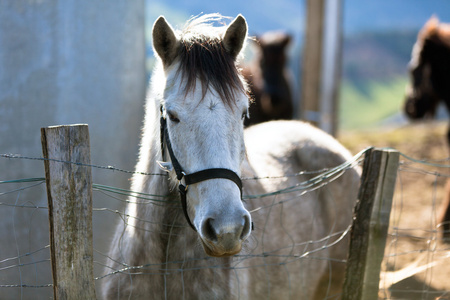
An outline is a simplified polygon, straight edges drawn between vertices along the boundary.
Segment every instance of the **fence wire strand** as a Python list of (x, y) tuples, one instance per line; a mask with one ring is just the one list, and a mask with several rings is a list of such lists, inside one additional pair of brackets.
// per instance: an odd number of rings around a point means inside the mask
[[(441, 181), (450, 177), (446, 170), (450, 167), (448, 159), (438, 160), (420, 160), (412, 158), (404, 153), (399, 153), (403, 157), (398, 172), (399, 176), (396, 189), (396, 196), (391, 216), (391, 223), (384, 262), (384, 270), (380, 277), (385, 286), (380, 286), (380, 299), (399, 299), (400, 295), (408, 295), (413, 299), (431, 299), (439, 296), (444, 297), (450, 294), (450, 287), (435, 287), (434, 280), (438, 275), (431, 267), (403, 279), (420, 278), (422, 286), (403, 289), (400, 284), (402, 281), (395, 282), (396, 277), (408, 262), (418, 257), (423, 260), (422, 265), (441, 264), (450, 258), (450, 247), (445, 245), (439, 235), (443, 224), (438, 222), (436, 214)], [(333, 233), (320, 239), (296, 243), (291, 237), (291, 243), (275, 249), (253, 254), (237, 254), (230, 265), (215, 263), (214, 259), (202, 257), (177, 261), (168, 260), (163, 264), (147, 264), (135, 266), (109, 256), (105, 250), (95, 250), (95, 263), (97, 270), (95, 280), (99, 282), (110, 276), (120, 273), (141, 275), (148, 274), (171, 276), (175, 274), (186, 276), (187, 272), (198, 270), (195, 266), (196, 261), (206, 261), (208, 265), (204, 267), (212, 270), (227, 269), (233, 272), (239, 285), (239, 270), (245, 269), (268, 268), (275, 266), (281, 266), (289, 279), (289, 264), (304, 260), (324, 260), (331, 264), (332, 259), (323, 255), (324, 250), (331, 249), (349, 235), (350, 226), (346, 230)], [(269, 211), (276, 206), (280, 206), (281, 216), (285, 205), (303, 195), (322, 188), (337, 179), (348, 170), (360, 164), (367, 148), (356, 155), (352, 160), (334, 168), (276, 176), (244, 177), (243, 181), (266, 180), (308, 176), (308, 179), (281, 189), (262, 194), (245, 196), (244, 201), (258, 201), (258, 199), (272, 199), (271, 204), (259, 206), (250, 213), (257, 214), (263, 211)], [(18, 247), (16, 255), (6, 257), (0, 256), (0, 275), (16, 270), (19, 275), (19, 282), (6, 282), (0, 279), (0, 289), (39, 289), (53, 287), (52, 283), (40, 283), (38, 279), (26, 280), (21, 277), (28, 268), (43, 264), (49, 265), (48, 244), (38, 248), (24, 251)], [(430, 211), (426, 226), (405, 227), (402, 221), (406, 213), (408, 191), (403, 189), (408, 176), (433, 177), (429, 193)], [(0, 181), (0, 209), (10, 209), (48, 210), (48, 206), (35, 204), (31, 201), (20, 199), (25, 192), (41, 186), (45, 183), (45, 178), (33, 177)], [(160, 205), (169, 203), (178, 208), (179, 204), (168, 196), (133, 191), (126, 189), (100, 184), (93, 184), (94, 191), (109, 199), (122, 204), (131, 203), (142, 205)], [(113, 217), (117, 216), (125, 224), (125, 228), (132, 228), (136, 220), (140, 224), (155, 224), (155, 221), (139, 218), (122, 210), (108, 207), (94, 207), (94, 216), (107, 214)], [(109, 166), (100, 166), (92, 164), (82, 164), (57, 160), (51, 161), (81, 165), (102, 170), (149, 176), (168, 176), (164, 173), (151, 173), (131, 171)], [(179, 236), (178, 230), (188, 225), (173, 223), (161, 225), (166, 228), (158, 233), (169, 238)], [(0, 158), (12, 160), (45, 160), (44, 158), (23, 156), (16, 154), (0, 154)], [(123, 267), (106, 271), (109, 267), (108, 261), (114, 261)], [(18, 240), (10, 242), (19, 244), (22, 237), (16, 227), (14, 236)], [(135, 226), (135, 230), (150, 231), (148, 226), (142, 227)], [(253, 259), (263, 259), (251, 264), (244, 263)], [(281, 262), (271, 263), (271, 258), (280, 258)], [(4, 200), (13, 197), (16, 201)], [(46, 253), (47, 258), (42, 258), (42, 253)], [(289, 236), (289, 232), (285, 229), (285, 233)], [(297, 283), (289, 282), (290, 286)], [(17, 220), (17, 215), (11, 217)], [(286, 225), (280, 223), (281, 228)], [(38, 277), (37, 272), (33, 277)]]

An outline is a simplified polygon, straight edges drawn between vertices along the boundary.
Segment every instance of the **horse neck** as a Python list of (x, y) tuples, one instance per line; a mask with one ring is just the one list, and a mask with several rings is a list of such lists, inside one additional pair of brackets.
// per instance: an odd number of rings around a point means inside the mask
[(425, 41), (424, 47), (423, 54), (430, 63), (432, 71), (431, 76), (432, 83), (434, 88), (440, 97), (445, 101), (447, 108), (450, 108), (450, 91), (448, 87), (450, 83), (450, 77), (449, 73), (450, 67), (450, 49), (448, 45), (438, 40), (433, 39), (429, 39)]
[[(167, 176), (151, 176), (134, 174), (132, 184), (133, 191), (166, 196), (164, 202), (138, 205), (134, 210), (136, 214), (136, 220), (135, 227), (143, 229), (135, 231), (135, 235), (129, 235), (125, 237), (131, 265), (151, 265), (150, 272), (163, 273), (163, 269), (172, 275), (164, 279), (153, 275), (146, 288), (153, 293), (155, 298), (165, 298), (164, 291), (172, 295), (183, 295), (190, 300), (199, 292), (195, 287), (201, 282), (206, 282), (213, 277), (217, 282), (221, 282), (220, 287), (225, 287), (224, 291), (228, 290), (227, 285), (230, 275), (230, 271), (217, 272), (210, 266), (218, 263), (223, 264), (231, 259), (225, 258), (219, 261), (207, 259), (203, 249), (199, 244), (197, 233), (190, 228), (185, 219), (182, 211), (178, 192)], [(142, 140), (139, 159), (136, 170), (152, 173), (161, 173), (155, 160), (162, 160), (160, 139), (159, 116), (159, 108), (155, 103), (147, 103), (145, 125)], [(172, 272), (183, 268), (189, 270), (200, 269), (195, 272), (195, 276), (183, 276), (183, 272)], [(129, 208), (134, 205), (130, 203)], [(192, 274), (191, 270), (188, 274)]]

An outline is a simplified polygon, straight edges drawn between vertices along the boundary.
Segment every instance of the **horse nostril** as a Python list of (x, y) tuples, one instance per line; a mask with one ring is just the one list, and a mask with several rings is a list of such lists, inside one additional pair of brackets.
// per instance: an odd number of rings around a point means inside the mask
[(227, 243), (231, 241), (235, 243), (239, 241), (243, 241), (247, 238), (250, 233), (251, 229), (251, 219), (248, 214), (244, 214), (243, 216), (238, 219), (234, 219), (234, 222), (228, 219), (223, 220), (219, 218), (220, 219), (211, 218), (207, 218), (202, 224), (200, 232), (202, 237), (210, 242), (217, 243)]
[(240, 237), (241, 240), (243, 240), (247, 237), (251, 230), (251, 223), (250, 219), (248, 215), (244, 215), (244, 224)]
[(217, 235), (215, 230), (213, 226), (214, 219), (212, 218), (208, 218), (204, 223), (202, 227), (202, 234), (203, 236), (211, 241), (217, 241)]

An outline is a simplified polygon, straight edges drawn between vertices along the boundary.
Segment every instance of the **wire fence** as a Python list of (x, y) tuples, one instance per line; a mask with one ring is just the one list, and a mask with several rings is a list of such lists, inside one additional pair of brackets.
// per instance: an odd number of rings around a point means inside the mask
[[(450, 261), (450, 247), (442, 238), (441, 230), (443, 225), (438, 218), (440, 206), (445, 194), (445, 184), (449, 175), (447, 161), (419, 161), (402, 154), (402, 160), (398, 173), (389, 231), (381, 275), (379, 299), (450, 299), (450, 285), (448, 281), (450, 270), (447, 266)], [(53, 297), (48, 232), (48, 209), (45, 193), (45, 178), (38, 178), (13, 179), (0, 181), (0, 221), (7, 234), (0, 236), (1, 243), (0, 252), (0, 293), (4, 299), (20, 299)], [(115, 259), (107, 254), (114, 229), (112, 225), (121, 222), (128, 225), (147, 223), (152, 224), (152, 220), (135, 219), (125, 211), (125, 205), (131, 201), (144, 205), (160, 205), (169, 200), (164, 196), (137, 192), (127, 189), (98, 184), (94, 184), (94, 273), (97, 286), (106, 278), (119, 272), (160, 274), (170, 272), (184, 274), (196, 268), (171, 269), (166, 265), (145, 265), (133, 266), (120, 262), (121, 268), (107, 270), (108, 261)], [(207, 267), (212, 269), (227, 268), (235, 272), (243, 268), (270, 268), (270, 257), (282, 258), (283, 265), (289, 265), (307, 258), (332, 260), (321, 255), (324, 248), (331, 249), (347, 237), (349, 228), (329, 236), (293, 245), (280, 245), (279, 249), (262, 253), (238, 254), (231, 265), (219, 265), (214, 259), (202, 258), (207, 261)], [(349, 169), (361, 163), (363, 152), (350, 161), (336, 168), (274, 177), (243, 178), (244, 181), (262, 181), (280, 180), (294, 176), (306, 179), (297, 184), (270, 193), (246, 196), (244, 201), (257, 201), (262, 198), (270, 198), (270, 205), (260, 207), (253, 214), (292, 202), (301, 195), (319, 190), (337, 179)], [(0, 154), (0, 158), (12, 161), (31, 160), (45, 160), (38, 157), (26, 157), (18, 155)], [(88, 165), (104, 172), (121, 172), (131, 175), (135, 172), (108, 166)], [(173, 228), (186, 226), (182, 224), (164, 224), (161, 234), (177, 234)], [(153, 174), (139, 173), (144, 176), (168, 176), (162, 173)], [(253, 264), (243, 264), (255, 258)], [(184, 261), (186, 267), (192, 262)], [(152, 230), (147, 225), (144, 230)]]
[(0, 293), (4, 299), (24, 299), (31, 298), (34, 293), (51, 295), (52, 289), (52, 284), (49, 280), (51, 271), (50, 254), (48, 243), (48, 226), (40, 226), (40, 224), (48, 222), (48, 209), (46, 203), (41, 200), (45, 194), (45, 178), (25, 178), (27, 179), (0, 181), (0, 214), (2, 233), (0, 237), (1, 242), (0, 251)]
[(393, 201), (388, 240), (386, 246), (380, 285), (379, 299), (450, 299), (450, 284), (448, 280), (450, 273), (448, 265), (450, 261), (450, 243), (442, 237), (446, 232), (444, 227), (450, 220), (443, 219), (442, 213), (449, 207), (447, 201), (450, 191), (448, 183), (449, 177), (449, 159), (435, 160), (418, 160), (401, 153), (403, 158), (398, 172), (397, 183)]

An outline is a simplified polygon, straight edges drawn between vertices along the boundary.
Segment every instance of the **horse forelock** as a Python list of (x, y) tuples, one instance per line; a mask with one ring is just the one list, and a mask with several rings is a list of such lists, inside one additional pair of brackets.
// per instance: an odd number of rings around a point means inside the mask
[(438, 18), (436, 16), (432, 16), (426, 23), (420, 31), (419, 31), (416, 43), (414, 44), (411, 59), (409, 66), (411, 70), (413, 70), (424, 63), (426, 59), (425, 57), (426, 55), (424, 50), (429, 44), (436, 45), (442, 45), (450, 49), (450, 24), (440, 23)]
[(235, 101), (236, 93), (242, 92), (247, 93), (247, 88), (237, 67), (235, 59), (226, 51), (222, 42), (222, 35), (227, 27), (215, 27), (211, 25), (211, 21), (217, 22), (221, 19), (220, 15), (215, 14), (213, 15), (206, 15), (190, 21), (180, 35), (180, 45), (177, 58), (179, 63), (177, 72), (181, 77), (184, 84), (185, 95), (195, 90), (197, 80), (200, 80), (202, 88), (202, 100), (208, 91), (212, 87), (225, 104), (232, 106)]
[(440, 23), (438, 17), (432, 16), (420, 31), (418, 37), (418, 41), (424, 42), (427, 40), (431, 40), (435, 42), (441, 43), (449, 47), (450, 47), (450, 24)]

